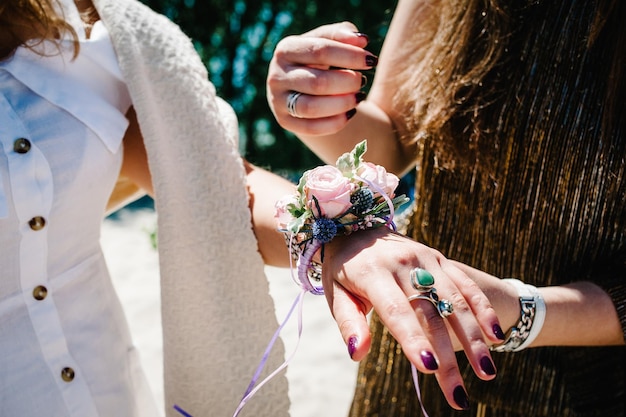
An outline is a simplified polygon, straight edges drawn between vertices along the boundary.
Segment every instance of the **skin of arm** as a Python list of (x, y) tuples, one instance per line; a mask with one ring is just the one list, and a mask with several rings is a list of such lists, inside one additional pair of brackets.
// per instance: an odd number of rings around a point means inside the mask
[[(606, 292), (595, 284), (587, 281), (582, 281), (565, 285), (539, 288), (546, 305), (546, 318), (541, 331), (530, 347), (547, 346), (600, 346), (621, 345), (625, 343), (621, 325), (614, 304)], [(477, 283), (490, 300), (504, 329), (508, 329), (516, 324), (519, 318), (519, 304), (517, 292), (513, 286), (491, 275), (458, 262), (454, 262), (458, 268), (462, 270), (473, 280)]]
[(295, 185), (282, 177), (244, 161), (247, 174), (248, 191), (250, 198), (249, 202), (254, 230), (263, 259), (267, 265), (283, 267), (288, 267), (290, 258), (283, 233), (278, 231), (276, 221), (274, 217), (275, 203), (284, 196), (295, 192)]

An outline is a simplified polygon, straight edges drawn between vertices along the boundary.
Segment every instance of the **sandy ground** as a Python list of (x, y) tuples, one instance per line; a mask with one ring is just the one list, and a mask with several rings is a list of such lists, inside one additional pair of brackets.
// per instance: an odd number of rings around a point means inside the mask
[[(155, 229), (156, 215), (151, 208), (134, 208), (123, 210), (105, 221), (102, 232), (102, 244), (114, 282), (127, 315), (135, 343), (139, 349), (146, 373), (156, 398), (163, 404), (162, 355), (158, 272), (158, 256), (150, 242), (150, 233)], [(307, 294), (304, 301), (303, 334), (298, 349), (287, 370), (287, 376), (290, 383), (291, 417), (346, 417), (353, 392), (357, 365), (349, 359), (347, 351), (328, 309), (324, 297)], [(300, 290), (290, 277), (288, 270), (268, 267), (266, 271), (270, 285), (270, 292), (276, 303), (277, 320), (281, 323)], [(294, 316), (282, 332), (287, 357), (293, 352), (297, 342), (297, 320)]]

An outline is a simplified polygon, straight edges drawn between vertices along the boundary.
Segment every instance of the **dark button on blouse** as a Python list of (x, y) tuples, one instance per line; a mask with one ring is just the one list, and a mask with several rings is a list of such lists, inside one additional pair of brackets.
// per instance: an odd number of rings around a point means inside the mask
[(61, 374), (61, 378), (66, 382), (70, 382), (74, 379), (75, 375), (75, 373), (73, 369), (69, 367), (66, 367), (62, 369)]
[(14, 151), (20, 154), (24, 154), (28, 152), (31, 148), (31, 143), (28, 139), (24, 138), (18, 138), (14, 143)]
[(37, 231), (43, 229), (45, 226), (46, 222), (45, 218), (44, 218), (40, 216), (36, 216), (31, 219), (28, 224), (32, 230)]
[(44, 286), (40, 285), (36, 287), (35, 287), (33, 291), (33, 296), (36, 300), (40, 301), (45, 299), (47, 295), (48, 289)]

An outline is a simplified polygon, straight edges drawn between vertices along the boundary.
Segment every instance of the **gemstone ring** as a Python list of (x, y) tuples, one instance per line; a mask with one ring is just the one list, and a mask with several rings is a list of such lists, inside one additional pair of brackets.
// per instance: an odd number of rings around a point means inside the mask
[(413, 268), (410, 272), (410, 278), (411, 284), (419, 293), (408, 297), (408, 302), (419, 299), (429, 301), (436, 307), (439, 314), (443, 319), (453, 314), (453, 306), (447, 299), (440, 299), (434, 286), (434, 276), (429, 272), (420, 268)]

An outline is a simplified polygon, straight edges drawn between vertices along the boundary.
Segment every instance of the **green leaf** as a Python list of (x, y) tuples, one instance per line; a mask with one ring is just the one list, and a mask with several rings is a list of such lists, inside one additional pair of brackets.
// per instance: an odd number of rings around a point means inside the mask
[(362, 142), (358, 143), (352, 151), (351, 153), (353, 156), (354, 165), (355, 169), (358, 168), (363, 161), (362, 158), (365, 153), (367, 150), (367, 140), (363, 140)]
[(362, 155), (367, 151), (366, 139), (356, 145), (351, 152), (345, 153), (338, 158), (336, 163), (336, 167), (341, 171), (343, 175), (349, 178), (353, 177), (356, 171), (362, 162)]
[(298, 233), (306, 222), (306, 221), (309, 217), (311, 214), (309, 211), (305, 211), (302, 215), (290, 222), (287, 226), (288, 231), (292, 233)]
[(354, 168), (352, 162), (351, 153), (345, 153), (337, 159), (336, 166), (342, 173), (345, 177), (351, 178), (353, 175), (353, 170)]

